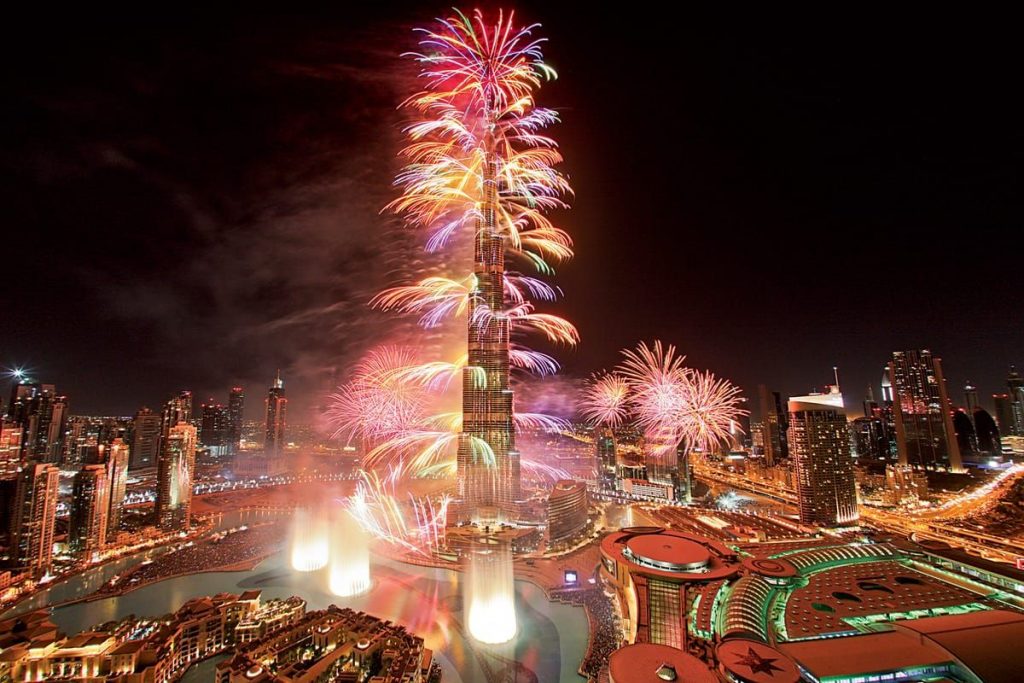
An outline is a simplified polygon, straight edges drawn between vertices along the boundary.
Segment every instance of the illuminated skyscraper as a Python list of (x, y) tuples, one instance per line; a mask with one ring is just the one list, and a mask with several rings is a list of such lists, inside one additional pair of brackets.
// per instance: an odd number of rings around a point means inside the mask
[(195, 451), (197, 436), (195, 426), (181, 422), (170, 429), (166, 441), (161, 451), (158, 468), (158, 485), (156, 505), (157, 521), (160, 528), (166, 530), (187, 530), (189, 526), (192, 491), (192, 484), (195, 462)]
[(242, 427), (244, 416), (244, 404), (245, 396), (242, 387), (233, 387), (229, 393), (228, 406), (228, 444), (229, 452), (233, 454), (238, 452), (240, 444), (242, 432)]
[(485, 146), (487, 159), (483, 162), (482, 183), (483, 195), (475, 229), (474, 252), (474, 281), (477, 287), (471, 292), (468, 331), (468, 361), (463, 371), (462, 388), (463, 419), (457, 454), (458, 486), (464, 509), (471, 519), (488, 521), (499, 516), (514, 514), (515, 503), (520, 500), (520, 453), (516, 450), (513, 414), (513, 392), (509, 385), (510, 322), (505, 312), (505, 283), (504, 244), (496, 222), (498, 183), (496, 173), (498, 162), (491, 139)]
[(107, 518), (107, 537), (113, 541), (119, 533), (122, 519), (130, 456), (130, 449), (123, 439), (115, 438), (111, 444), (100, 446), (102, 459), (105, 466), (108, 485)]
[(192, 393), (189, 391), (182, 391), (176, 396), (172, 398), (166, 403), (162, 414), (161, 427), (161, 435), (162, 439), (166, 439), (171, 429), (180, 423), (189, 423), (192, 418)]
[(131, 448), (130, 469), (136, 469), (153, 467), (157, 465), (160, 450), (162, 417), (148, 408), (142, 408), (135, 416), (132, 423), (131, 436)]
[(850, 449), (847, 421), (844, 411), (842, 395), (834, 387), (832, 393), (789, 398), (789, 446), (794, 465), (800, 520), (804, 523), (827, 527), (832, 527), (856, 523), (858, 515), (854, 469)]
[(276, 378), (273, 384), (269, 389), (266, 401), (266, 412), (264, 452), (269, 455), (282, 453), (285, 446), (287, 401), (283, 380), (278, 369)]
[(105, 546), (108, 525), (109, 487), (106, 468), (103, 464), (91, 464), (84, 467), (74, 476), (69, 526), (69, 546), (72, 552), (89, 560)]
[(964, 387), (964, 397), (966, 410), (965, 413), (969, 416), (973, 415), (974, 411), (979, 405), (977, 388), (968, 380)]
[(5, 418), (0, 418), (0, 480), (8, 480), (16, 478), (21, 464), (22, 428)]
[(941, 369), (941, 361), (926, 350), (895, 351), (889, 367), (894, 397), (894, 419), (896, 431), (899, 463), (925, 469), (947, 469), (954, 472), (963, 472), (961, 457), (952, 422), (952, 411)]
[(29, 462), (19, 476), (11, 522), (11, 550), (15, 564), (25, 568), (37, 575), (45, 574), (51, 567), (54, 538), (54, 530), (59, 491), (59, 468), (49, 463)]
[(34, 383), (26, 379), (13, 387), (11, 400), (8, 409), (8, 419), (22, 429), (22, 453), (24, 458), (55, 463), (60, 461), (62, 438), (67, 418), (67, 397), (57, 394), (54, 385)]
[(770, 466), (789, 457), (789, 452), (787, 440), (787, 420), (779, 392), (769, 392), (764, 384), (758, 386), (759, 404), (763, 434), (762, 439), (766, 464)]
[(1009, 394), (993, 394), (993, 400), (995, 407), (995, 417), (998, 424), (998, 428), (1001, 434), (1014, 435), (1015, 415), (1013, 402)]
[(1016, 370), (1015, 366), (1011, 365), (1009, 374), (1007, 378), (1007, 385), (1010, 401), (1012, 421), (1003, 431), (1003, 435), (1009, 435), (1024, 436), (1024, 378)]
[(201, 408), (201, 416), (199, 438), (202, 445), (207, 448), (216, 456), (226, 455), (228, 449), (230, 426), (229, 412), (228, 408), (220, 404), (215, 404), (211, 398), (208, 403), (204, 403)]
[(601, 487), (607, 490), (614, 490), (615, 486), (617, 467), (616, 441), (613, 431), (607, 428), (603, 428), (598, 431), (595, 441), (598, 473)]

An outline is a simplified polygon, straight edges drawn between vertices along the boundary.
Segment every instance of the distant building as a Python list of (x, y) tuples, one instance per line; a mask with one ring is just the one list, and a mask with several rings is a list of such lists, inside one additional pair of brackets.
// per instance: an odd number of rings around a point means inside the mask
[(165, 405), (161, 418), (161, 435), (164, 440), (167, 437), (171, 429), (181, 423), (191, 423), (192, 417), (192, 393), (189, 391), (181, 391), (178, 395), (170, 399)]
[(10, 422), (22, 429), (22, 455), (24, 459), (32, 459), (42, 462), (57, 463), (60, 459), (62, 439), (67, 419), (67, 397), (58, 395), (54, 385), (35, 383), (26, 379), (13, 386), (7, 416)]
[(626, 477), (621, 480), (622, 490), (627, 494), (643, 498), (659, 499), (664, 500), (671, 501), (675, 499), (675, 492), (674, 487), (670, 484), (649, 481), (642, 478), (632, 478)]
[(977, 407), (973, 414), (976, 437), (979, 451), (995, 456), (1000, 455), (1002, 451), (1000, 440), (1000, 434), (995, 421), (990, 414), (981, 407)]
[(4, 418), (0, 418), (0, 480), (7, 480), (16, 478), (21, 466), (22, 428)]
[(275, 381), (268, 391), (266, 402), (266, 413), (264, 450), (268, 455), (281, 453), (285, 448), (287, 399), (283, 382), (278, 371)]
[(211, 398), (209, 403), (204, 403), (201, 407), (201, 418), (199, 436), (200, 442), (204, 447), (209, 449), (218, 456), (227, 454), (230, 437), (230, 428), (229, 409), (221, 404), (215, 404)]
[(242, 387), (233, 387), (229, 394), (228, 404), (227, 408), (228, 412), (228, 447), (231, 454), (237, 453), (239, 449), (242, 436), (242, 429), (244, 417), (244, 407), (245, 395)]
[(111, 444), (101, 446), (101, 456), (106, 469), (109, 497), (107, 503), (107, 538), (114, 541), (119, 533), (123, 516), (123, 509), (126, 492), (130, 455), (130, 447), (120, 438), (115, 438)]
[(966, 413), (968, 416), (973, 415), (975, 409), (979, 406), (978, 393), (977, 388), (968, 380), (964, 387), (964, 397), (966, 409)]
[(556, 483), (548, 496), (547, 507), (548, 543), (551, 548), (568, 544), (584, 536), (588, 530), (588, 516), (589, 500), (585, 483), (571, 480), (564, 480)]
[(789, 446), (794, 466), (800, 519), (803, 523), (826, 527), (832, 527), (856, 523), (858, 515), (855, 478), (842, 396), (836, 388), (829, 394), (791, 397), (789, 401)]
[[(856, 454), (862, 463), (870, 461), (874, 462), (887, 460), (889, 456), (889, 442), (885, 432), (883, 420), (878, 416), (857, 417), (852, 421), (851, 430)], [(877, 412), (877, 403), (873, 411)]]
[(595, 435), (595, 441), (598, 477), (601, 488), (608, 490), (614, 490), (617, 474), (617, 456), (615, 436), (612, 430), (608, 428), (600, 428)]
[(68, 543), (72, 552), (87, 560), (91, 560), (101, 551), (105, 544), (108, 525), (109, 490), (106, 467), (101, 464), (90, 464), (85, 466), (74, 476), (69, 526)]
[(1004, 435), (1024, 436), (1024, 378), (1017, 371), (1015, 366), (1011, 365), (1007, 380), (1007, 387), (1010, 400), (1010, 412), (1012, 416), (1012, 421), (1003, 429)]
[(963, 409), (959, 409), (954, 412), (952, 420), (955, 435), (962, 458), (969, 454), (977, 452), (978, 448), (976, 435), (973, 420), (965, 413)]
[(189, 529), (193, 478), (195, 462), (196, 430), (192, 425), (183, 422), (171, 428), (161, 453), (158, 468), (156, 510), (158, 527), (170, 531), (184, 531)]
[(1015, 414), (1013, 402), (1009, 394), (994, 394), (992, 398), (995, 408), (995, 417), (1000, 434), (1007, 435), (1014, 435)]
[(132, 423), (131, 436), (131, 456), (129, 465), (131, 470), (153, 467), (157, 465), (160, 450), (162, 417), (148, 408), (142, 408), (135, 416)]
[(887, 502), (892, 505), (899, 505), (916, 502), (926, 497), (928, 492), (927, 483), (927, 475), (906, 465), (887, 465), (885, 474)]
[(789, 457), (787, 414), (782, 405), (780, 392), (769, 392), (764, 384), (758, 386), (759, 404), (761, 416), (761, 423), (763, 432), (762, 439), (765, 459), (769, 467)]
[(19, 475), (11, 521), (11, 540), (13, 560), (17, 566), (25, 567), (37, 575), (45, 574), (51, 567), (54, 538), (54, 530), (59, 491), (59, 468), (49, 463), (29, 462)]
[(940, 361), (927, 350), (895, 351), (889, 368), (894, 394), (894, 413), (899, 463), (923, 469), (944, 469), (954, 472), (963, 472), (963, 466), (952, 423), (952, 408), (948, 398)]

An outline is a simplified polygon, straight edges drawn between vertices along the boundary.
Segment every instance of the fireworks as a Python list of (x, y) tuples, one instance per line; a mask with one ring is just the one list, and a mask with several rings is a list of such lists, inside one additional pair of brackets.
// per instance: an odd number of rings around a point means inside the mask
[(596, 424), (614, 428), (621, 426), (628, 415), (628, 406), (629, 384), (623, 377), (615, 373), (606, 373), (594, 377), (587, 384), (582, 404), (582, 414), (584, 418)]
[(601, 375), (591, 380), (586, 389), (583, 401), (583, 415), (594, 423), (614, 428), (630, 418), (642, 429), (653, 453), (657, 455), (684, 442), (691, 448), (707, 451), (728, 440), (731, 428), (745, 412), (740, 406), (740, 390), (726, 380), (685, 366), (685, 356), (678, 355), (675, 346), (656, 341), (650, 346), (642, 342), (634, 349), (623, 350), (624, 359), (614, 372)]
[(362, 529), (374, 537), (389, 543), (420, 554), (428, 554), (443, 544), (449, 498), (445, 496), (435, 502), (429, 499), (418, 499), (410, 494), (406, 503), (397, 492), (397, 485), (402, 477), (402, 470), (392, 467), (384, 478), (373, 472), (363, 472), (355, 493), (346, 502), (347, 509)]

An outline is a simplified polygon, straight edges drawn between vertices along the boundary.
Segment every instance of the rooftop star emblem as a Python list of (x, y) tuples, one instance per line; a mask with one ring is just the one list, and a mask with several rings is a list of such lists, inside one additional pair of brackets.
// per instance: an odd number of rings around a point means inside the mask
[(772, 664), (779, 658), (766, 658), (754, 651), (752, 647), (748, 647), (748, 653), (744, 656), (740, 656), (736, 663), (737, 665), (749, 667), (752, 673), (764, 673), (769, 676), (773, 676), (773, 671), (783, 671), (783, 669)]

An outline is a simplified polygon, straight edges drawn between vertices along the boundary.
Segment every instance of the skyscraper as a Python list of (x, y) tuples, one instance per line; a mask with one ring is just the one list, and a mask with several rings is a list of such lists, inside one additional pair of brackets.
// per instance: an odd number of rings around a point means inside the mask
[(759, 404), (763, 434), (763, 443), (766, 465), (771, 466), (789, 457), (789, 451), (787, 439), (787, 418), (782, 406), (781, 396), (779, 392), (769, 392), (764, 384), (758, 386)]
[(974, 422), (978, 445), (978, 449), (983, 452), (994, 456), (1001, 455), (1001, 443), (1000, 434), (995, 421), (989, 413), (979, 406), (974, 413)]
[(265, 431), (264, 452), (269, 455), (282, 453), (285, 445), (287, 401), (284, 385), (278, 369), (275, 381), (269, 389), (266, 401), (266, 410)]
[(13, 387), (11, 400), (8, 409), (8, 417), (12, 423), (22, 428), (22, 457), (45, 462), (56, 463), (60, 461), (62, 438), (67, 418), (67, 397), (57, 395), (54, 385), (34, 383), (26, 378)]
[(242, 387), (233, 387), (229, 393), (228, 406), (228, 447), (231, 454), (237, 453), (239, 449), (241, 440), (243, 419), (244, 419), (244, 404), (245, 396)]
[[(889, 445), (882, 420), (876, 416), (857, 417), (852, 422), (853, 441), (857, 455), (861, 463), (886, 461), (889, 457)], [(877, 406), (873, 410), (878, 411)]]
[(512, 514), (521, 497), (520, 455), (516, 448), (513, 415), (513, 392), (509, 384), (510, 322), (505, 312), (505, 284), (504, 241), (497, 224), (498, 198), (498, 159), (494, 149), (494, 133), (488, 127), (484, 146), (486, 157), (482, 169), (482, 195), (474, 233), (474, 281), (477, 285), (470, 295), (467, 331), (468, 360), (462, 376), (462, 431), (459, 437), (457, 456), (458, 487), (464, 510), (472, 518), (483, 521)]
[(1009, 394), (993, 394), (993, 400), (995, 407), (995, 418), (998, 424), (999, 433), (1003, 434), (1014, 435), (1014, 430), (1015, 418), (1013, 402)]
[(0, 418), (0, 480), (8, 480), (16, 478), (21, 464), (22, 428), (5, 418)]
[(108, 523), (109, 489), (106, 466), (102, 464), (90, 464), (83, 467), (74, 477), (69, 525), (69, 546), (72, 552), (88, 561), (105, 546)]
[(120, 438), (115, 438), (111, 444), (100, 446), (102, 459), (105, 466), (108, 486), (107, 517), (107, 538), (115, 540), (120, 530), (126, 489), (130, 455), (129, 446)]
[(192, 395), (190, 391), (182, 391), (176, 396), (172, 398), (166, 403), (162, 414), (161, 427), (161, 435), (164, 439), (168, 436), (170, 429), (181, 423), (189, 423), (192, 418)]
[(977, 388), (968, 380), (964, 387), (964, 397), (966, 409), (965, 413), (969, 416), (973, 415), (974, 411), (979, 405)]
[(228, 448), (230, 425), (228, 408), (220, 404), (215, 404), (211, 398), (208, 403), (204, 403), (201, 407), (201, 416), (199, 437), (202, 445), (210, 450), (213, 454), (218, 456), (226, 454)]
[(962, 472), (963, 468), (952, 422), (952, 410), (941, 368), (941, 361), (926, 350), (895, 351), (889, 368), (894, 396), (894, 413), (899, 462), (923, 469), (947, 469), (953, 472)]
[(606, 490), (614, 490), (617, 470), (617, 458), (615, 437), (613, 431), (608, 428), (602, 428), (596, 435), (595, 440), (599, 485)]
[(58, 495), (59, 471), (55, 465), (30, 461), (20, 473), (12, 512), (11, 535), (12, 555), (15, 563), (38, 575), (45, 574), (51, 566)]
[(158, 469), (156, 509), (157, 521), (160, 528), (166, 530), (183, 531), (189, 528), (192, 491), (192, 483), (195, 461), (195, 451), (197, 436), (195, 426), (180, 421), (176, 426), (171, 427), (160, 454)]
[(151, 410), (144, 407), (137, 412), (132, 423), (130, 469), (138, 469), (157, 466), (160, 449), (162, 425), (162, 418)]
[(1004, 428), (1003, 435), (1009, 435), (1024, 436), (1024, 378), (1016, 370), (1015, 366), (1011, 365), (1007, 380), (1007, 386), (1009, 395), (1012, 418), (1012, 424), (1008, 425), (1008, 431)]
[(827, 394), (792, 397), (788, 401), (789, 417), (789, 445), (794, 465), (800, 518), (801, 522), (818, 526), (831, 527), (852, 524), (858, 520), (855, 478), (842, 396), (834, 387), (832, 392)]

